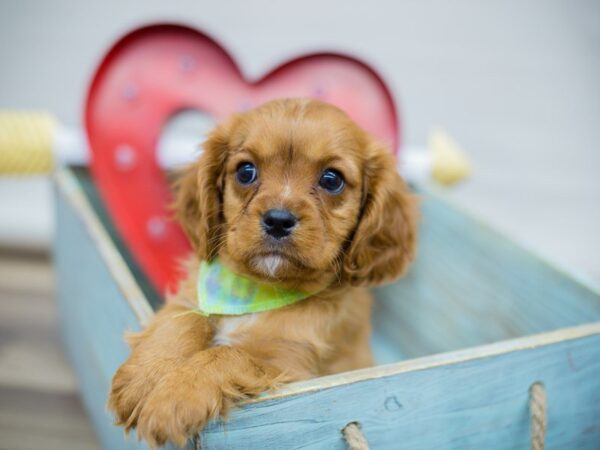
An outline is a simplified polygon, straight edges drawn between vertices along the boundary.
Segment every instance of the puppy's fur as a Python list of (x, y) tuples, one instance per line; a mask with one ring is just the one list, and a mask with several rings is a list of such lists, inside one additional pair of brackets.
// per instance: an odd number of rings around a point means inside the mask
[[(225, 415), (232, 403), (288, 382), (372, 365), (369, 346), (371, 298), (366, 288), (401, 276), (415, 254), (416, 216), (414, 199), (396, 171), (391, 152), (371, 138), (338, 109), (322, 102), (297, 99), (272, 101), (252, 111), (238, 114), (214, 130), (205, 144), (203, 156), (183, 173), (176, 188), (176, 216), (193, 244), (194, 254), (188, 266), (188, 276), (178, 291), (144, 331), (129, 338), (132, 354), (114, 376), (108, 405), (125, 429), (137, 428), (139, 436), (155, 446), (170, 440), (181, 446), (211, 418)], [(182, 314), (194, 308), (198, 261), (217, 257), (232, 270), (254, 279), (319, 294), (284, 308), (258, 314), (206, 318), (196, 313)], [(287, 208), (300, 220), (290, 237), (276, 243), (261, 230), (260, 215), (272, 208)], [(331, 167), (346, 179), (343, 192), (333, 195), (318, 185), (322, 172)], [(236, 179), (236, 168), (243, 162), (252, 162), (258, 169), (258, 181), (243, 187)]]

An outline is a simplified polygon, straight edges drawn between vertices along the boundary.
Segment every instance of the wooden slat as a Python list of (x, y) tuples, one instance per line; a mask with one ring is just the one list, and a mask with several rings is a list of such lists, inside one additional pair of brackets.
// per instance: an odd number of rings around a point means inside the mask
[[(94, 220), (89, 215), (83, 221), (76, 208), (88, 208), (84, 203), (77, 203), (75, 209), (62, 195), (57, 195), (57, 212), (58, 222), (55, 246), (55, 259), (58, 277), (58, 294), (65, 341), (72, 362), (79, 378), (85, 406), (92, 419), (104, 448), (110, 449), (147, 448), (136, 442), (135, 438), (125, 440), (123, 430), (112, 425), (113, 419), (106, 409), (107, 395), (112, 375), (127, 357), (129, 351), (122, 337), (126, 330), (140, 329), (140, 311), (146, 311), (150, 306), (132, 307), (131, 300), (138, 303), (140, 297), (132, 295), (128, 301), (126, 295), (138, 292), (135, 287), (124, 288), (118, 284), (129, 275), (123, 274), (116, 279), (113, 275), (115, 268), (109, 269), (109, 264), (114, 262), (114, 249), (103, 234), (93, 235), (98, 231), (97, 224), (85, 220)], [(100, 245), (96, 239), (102, 240)]]
[(133, 276), (131, 271), (123, 257), (119, 252), (85, 196), (74, 175), (68, 169), (57, 172), (56, 182), (60, 189), (73, 205), (77, 212), (77, 218), (84, 226), (88, 238), (92, 240), (96, 251), (100, 253), (101, 258), (106, 264), (112, 278), (117, 281), (116, 285), (122, 295), (134, 312), (139, 322), (144, 324), (152, 317), (153, 311), (138, 282)]
[(13, 450), (24, 449), (36, 450), (41, 449), (71, 449), (75, 450), (98, 449), (99, 447), (88, 420), (84, 413), (77, 392), (55, 392), (41, 391), (28, 388), (0, 387), (0, 449), (9, 449)]
[(60, 344), (56, 303), (53, 299), (54, 281), (52, 266), (47, 257), (0, 252), (0, 449), (97, 449), (99, 445), (79, 398), (76, 380), (71, 369), (68, 365)]
[(20, 294), (30, 293), (40, 295), (47, 295), (53, 292), (54, 288), (54, 276), (53, 269), (46, 254), (37, 253), (20, 253), (12, 251), (8, 251), (0, 247), (0, 292), (17, 292)]
[(379, 302), (376, 318), (378, 325), (410, 358), (499, 341), (600, 320), (600, 291), (595, 287), (577, 280), (490, 229), (435, 195), (423, 194), (422, 206), (423, 212), (418, 258), (407, 277), (390, 286), (376, 290)]
[(523, 449), (529, 447), (528, 390), (532, 382), (541, 381), (547, 390), (548, 406), (548, 425), (547, 448), (597, 449), (600, 435), (600, 334), (593, 334), (584, 337), (482, 358), (435, 365), (424, 364), (411, 370), (391, 372), (384, 376), (357, 381), (251, 404), (233, 413), (227, 425), (215, 424), (203, 434), (203, 444), (209, 449), (228, 449), (242, 442), (245, 449), (285, 448), (345, 449), (340, 431), (348, 422), (359, 421), (372, 449), (492, 448), (497, 449)]
[(19, 295), (15, 293), (0, 292), (0, 386), (13, 386), (52, 391), (67, 391), (74, 392), (76, 385), (74, 376), (68, 365), (60, 344), (56, 306), (53, 300), (47, 296)]

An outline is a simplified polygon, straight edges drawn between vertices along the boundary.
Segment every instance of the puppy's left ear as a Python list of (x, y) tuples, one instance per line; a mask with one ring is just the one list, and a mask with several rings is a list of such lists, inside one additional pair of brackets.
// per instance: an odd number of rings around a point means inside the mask
[(345, 257), (343, 269), (346, 281), (355, 286), (371, 286), (395, 279), (403, 274), (415, 256), (417, 235), (417, 200), (397, 172), (395, 161), (390, 151), (381, 144), (371, 141), (367, 145), (367, 158), (363, 191), (363, 204), (359, 222)]

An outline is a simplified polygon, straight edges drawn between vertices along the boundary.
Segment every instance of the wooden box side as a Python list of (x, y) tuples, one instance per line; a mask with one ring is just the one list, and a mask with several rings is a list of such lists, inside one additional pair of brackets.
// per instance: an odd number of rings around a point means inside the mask
[(112, 375), (130, 352), (122, 337), (126, 330), (139, 330), (142, 322), (148, 321), (152, 314), (152, 310), (121, 256), (110, 241), (73, 174), (65, 171), (57, 175), (56, 203), (57, 221), (54, 254), (57, 271), (58, 299), (60, 311), (63, 339), (71, 361), (77, 374), (84, 403), (104, 448), (111, 449), (131, 449), (148, 448), (144, 445), (137, 443), (134, 437), (126, 440), (122, 429), (113, 425), (113, 418), (106, 409), (107, 396)]
[(202, 443), (206, 448), (217, 449), (232, 448), (241, 441), (244, 449), (287, 448), (346, 449), (340, 432), (349, 422), (359, 422), (371, 449), (489, 448), (498, 449), (522, 449), (530, 447), (529, 391), (533, 383), (542, 382), (546, 395), (546, 448), (597, 449), (600, 442), (600, 324), (592, 324), (472, 349), (420, 358), (371, 369), (346, 373), (292, 385), (278, 393), (250, 403), (233, 412), (227, 423), (215, 423), (202, 434)]
[(600, 321), (600, 289), (588, 281), (580, 279), (550, 263), (494, 230), (450, 202), (439, 192), (423, 190), (420, 195), (422, 212), (418, 256), (406, 277), (391, 285), (376, 290), (376, 325), (406, 357), (418, 357), (441, 352), (451, 351), (592, 322)]

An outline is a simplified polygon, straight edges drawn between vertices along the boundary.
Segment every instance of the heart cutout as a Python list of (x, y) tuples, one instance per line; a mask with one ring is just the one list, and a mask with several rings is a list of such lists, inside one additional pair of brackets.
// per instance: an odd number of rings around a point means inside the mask
[(85, 108), (85, 122), (92, 155), (92, 172), (105, 204), (121, 236), (146, 275), (160, 292), (173, 287), (180, 276), (179, 262), (190, 250), (189, 243), (179, 226), (170, 219), (169, 205), (172, 195), (165, 175), (157, 161), (157, 146), (163, 127), (174, 114), (185, 109), (197, 109), (208, 113), (217, 119), (279, 97), (306, 97), (319, 98), (345, 110), (357, 123), (394, 149), (398, 147), (399, 134), (393, 98), (380, 77), (364, 63), (350, 57), (334, 54), (315, 54), (294, 59), (280, 66), (258, 81), (250, 82), (245, 79), (228, 53), (213, 40), (196, 30), (179, 25), (156, 25), (139, 29), (125, 36), (105, 56), (93, 77)]

